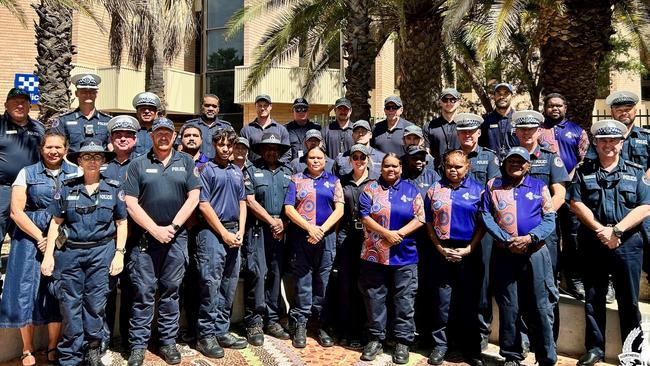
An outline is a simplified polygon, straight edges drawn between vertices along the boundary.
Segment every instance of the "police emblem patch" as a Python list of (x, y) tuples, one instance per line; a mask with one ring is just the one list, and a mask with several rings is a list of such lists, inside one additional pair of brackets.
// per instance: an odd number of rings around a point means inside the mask
[(54, 199), (56, 200), (59, 200), (61, 197), (61, 190), (59, 189), (58, 191), (57, 189), (54, 195)]
[(60, 122), (61, 121), (57, 118), (56, 118), (52, 120), (51, 123), (50, 127), (53, 128), (55, 128), (59, 126)]
[(125, 201), (125, 194), (123, 190), (120, 190), (118, 194), (118, 199), (121, 201)]
[(645, 185), (650, 186), (650, 178), (646, 175), (644, 174), (642, 178), (642, 181)]
[(200, 176), (199, 171), (199, 170), (196, 166), (193, 171), (194, 175), (197, 177), (199, 177)]
[(561, 158), (556, 156), (554, 159), (554, 165), (557, 167), (563, 167), (564, 165), (562, 160), (561, 159)]

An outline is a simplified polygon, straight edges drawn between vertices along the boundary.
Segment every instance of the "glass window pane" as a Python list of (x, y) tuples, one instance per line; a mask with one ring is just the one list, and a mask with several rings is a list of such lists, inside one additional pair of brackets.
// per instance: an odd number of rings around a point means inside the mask
[(220, 100), (220, 113), (226, 114), (233, 113), (243, 113), (243, 110), (241, 106), (233, 103), (234, 97), (234, 71), (225, 71), (227, 72), (208, 73), (206, 78), (207, 84), (207, 92), (218, 96)]
[(208, 32), (207, 49), (207, 70), (215, 70), (234, 69), (234, 66), (243, 65), (243, 33), (240, 33), (228, 42), (223, 38), (224, 32), (223, 30), (214, 30)]
[(207, 15), (207, 20), (208, 28), (224, 27), (227, 22), (235, 11), (243, 7), (243, 0), (207, 0), (207, 7), (208, 8)]

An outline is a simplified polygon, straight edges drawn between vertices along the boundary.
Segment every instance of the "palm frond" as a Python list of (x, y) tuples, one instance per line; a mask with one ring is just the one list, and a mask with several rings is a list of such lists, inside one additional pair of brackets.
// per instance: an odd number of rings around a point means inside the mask
[(487, 27), (488, 31), (488, 35), (485, 52), (490, 56), (494, 56), (506, 45), (513, 30), (517, 25), (519, 18), (525, 4), (525, 0), (505, 0), (501, 1), (496, 1), (489, 10), (488, 22)]
[(99, 29), (103, 32), (107, 31), (106, 30), (102, 21), (98, 18), (93, 9), (94, 4), (98, 1), (92, 0), (44, 0), (54, 5), (56, 5), (68, 8), (72, 10), (77, 11), (83, 15), (93, 20)]
[(5, 7), (9, 11), (11, 15), (15, 16), (16, 18), (24, 28), (27, 28), (27, 18), (23, 8), (21, 6), (19, 0), (0, 0), (0, 6)]
[(226, 24), (227, 31), (224, 36), (226, 40), (230, 40), (238, 34), (243, 28), (246, 23), (250, 22), (259, 17), (272, 11), (281, 9), (300, 3), (305, 3), (305, 0), (257, 0), (252, 5), (246, 6), (234, 12), (234, 13)]
[(443, 23), (443, 39), (449, 40), (455, 30), (459, 28), (464, 19), (470, 10), (475, 4), (475, 0), (450, 0), (446, 9), (443, 14), (444, 18)]

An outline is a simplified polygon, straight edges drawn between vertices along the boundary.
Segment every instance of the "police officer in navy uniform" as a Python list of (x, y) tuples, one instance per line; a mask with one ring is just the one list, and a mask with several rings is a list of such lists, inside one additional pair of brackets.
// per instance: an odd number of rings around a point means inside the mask
[(247, 339), (250, 344), (257, 346), (262, 345), (264, 340), (263, 327), (267, 334), (279, 339), (289, 339), (289, 335), (280, 324), (280, 292), (284, 246), (285, 220), (281, 216), (284, 199), (292, 174), (292, 170), (278, 159), (291, 147), (282, 143), (280, 137), (273, 133), (265, 133), (259, 143), (252, 147), (261, 157), (245, 170), (246, 199), (247, 206), (251, 213), (247, 227), (243, 250), (245, 265), (243, 272), (245, 283), (245, 319), (247, 330)]
[[(371, 146), (372, 131), (369, 122), (365, 120), (358, 120), (352, 124), (352, 137), (354, 144), (361, 144), (367, 147), (368, 152), (368, 156), (370, 160), (370, 167), (373, 171), (380, 172), (381, 162), (385, 154), (385, 153), (376, 148)], [(338, 155), (335, 159), (334, 173), (340, 177), (349, 173), (353, 170), (350, 161), (351, 150), (348, 149)]]
[[(103, 167), (102, 175), (107, 178), (115, 180), (123, 184), (126, 178), (126, 174), (130, 163), (137, 156), (134, 150), (137, 141), (136, 134), (140, 127), (138, 121), (134, 117), (126, 115), (119, 115), (112, 118), (107, 125), (110, 133), (110, 139), (115, 156), (106, 163)], [(128, 347), (128, 333), (130, 313), (131, 312), (132, 286), (128, 271), (122, 271), (119, 276), (111, 277), (109, 288), (109, 293), (106, 310), (106, 321), (104, 327), (105, 334), (102, 343), (102, 354), (107, 350), (114, 327), (117, 307), (117, 285), (119, 281), (120, 295), (119, 328), (122, 336), (122, 344)], [(127, 250), (133, 246), (128, 244), (137, 239), (132, 234), (127, 237)], [(125, 258), (125, 266), (129, 257), (128, 254)], [(129, 228), (133, 226), (131, 221)]]
[[(304, 151), (303, 155), (292, 160), (289, 165), (292, 171), (292, 174), (303, 172), (307, 166), (307, 161), (306, 152), (317, 146), (321, 146), (323, 139), (321, 132), (318, 130), (310, 130), (305, 133), (304, 140)], [(326, 155), (325, 160), (325, 170), (329, 173), (334, 173), (336, 161)]]
[(159, 350), (164, 360), (170, 364), (180, 363), (181, 356), (176, 347), (176, 336), (178, 331), (179, 315), (178, 293), (188, 259), (187, 245), (188, 235), (184, 224), (197, 206), (201, 187), (198, 172), (190, 156), (172, 149), (175, 137), (174, 126), (168, 119), (158, 119), (152, 128), (151, 137), (154, 147), (146, 154), (138, 157), (131, 162), (123, 185), (129, 215), (138, 226), (141, 237), (137, 246), (132, 249), (128, 267), (133, 285), (133, 306), (129, 332), (129, 339), (131, 351), (128, 364), (134, 366), (141, 366), (151, 333), (151, 325), (154, 315), (156, 287), (159, 293), (158, 320)]
[[(499, 160), (495, 152), (478, 144), (479, 139), (482, 133), (480, 127), (484, 121), (482, 117), (471, 113), (459, 113), (454, 117), (460, 148), (468, 156), (470, 163), (470, 169), (469, 176), (481, 184), (485, 186), (490, 179), (501, 176)], [(490, 285), (490, 268), (492, 248), (493, 241), (491, 235), (484, 235), (481, 241), (481, 251), (482, 255), (481, 262), (482, 267), (479, 273), (483, 279), (480, 292), (479, 309), (479, 329), (482, 338), (481, 341), (482, 350), (487, 347), (491, 330), (492, 312), (492, 305)]]
[(386, 116), (385, 120), (378, 121), (373, 127), (371, 145), (372, 146), (385, 154), (391, 152), (400, 155), (403, 151), (402, 142), (406, 127), (413, 125), (413, 123), (401, 117), (403, 110), (403, 104), (401, 99), (397, 96), (389, 96), (384, 101), (384, 112)]
[[(255, 99), (255, 105), (257, 117), (241, 129), (240, 136), (246, 138), (252, 146), (253, 145), (261, 141), (262, 135), (266, 132), (273, 132), (279, 135), (284, 144), (289, 144), (289, 133), (284, 125), (276, 121), (271, 117), (272, 105), (271, 96), (263, 94), (257, 96)], [(281, 160), (288, 163), (291, 159), (291, 154), (288, 150)], [(249, 160), (254, 161), (260, 157), (254, 153), (249, 153)]]
[(581, 244), (580, 257), (591, 266), (592, 270), (584, 272), (585, 300), (585, 347), (587, 352), (578, 360), (578, 366), (592, 365), (603, 359), (605, 354), (606, 296), (609, 277), (611, 273), (618, 303), (621, 339), (625, 339), (635, 329), (640, 326), (641, 317), (638, 306), (640, 277), (642, 262), (643, 239), (641, 223), (650, 213), (650, 180), (645, 173), (646, 167), (623, 159), (620, 153), (624, 143), (627, 125), (615, 120), (601, 120), (593, 124), (591, 128), (598, 159), (587, 161), (578, 169), (569, 195), (571, 208), (576, 214), (581, 223), (578, 232), (578, 239)]
[(233, 153), (231, 157), (231, 162), (238, 167), (243, 171), (252, 164), (248, 158), (248, 153), (250, 149), (250, 143), (246, 138), (242, 137), (238, 137), (235, 142), (233, 149)]
[(514, 89), (512, 85), (508, 83), (500, 83), (495, 86), (493, 95), (494, 105), (494, 110), (484, 116), (484, 121), (481, 127), (482, 132), (479, 144), (496, 152), (500, 159), (503, 158), (510, 148), (517, 145), (516, 140), (513, 134), (511, 121), (514, 110), (511, 105)]
[[(54, 294), (58, 298), (63, 319), (62, 338), (58, 346), (60, 365), (78, 365), (84, 360), (83, 347), (87, 343), (86, 364), (94, 366), (101, 366), (100, 351), (108, 290), (108, 276), (120, 274), (123, 267), (127, 229), (125, 198), (118, 181), (101, 177), (100, 166), (115, 155), (104, 150), (102, 141), (90, 139), (86, 141), (77, 152), (68, 153), (67, 159), (77, 163), (83, 170), (83, 176), (65, 181), (63, 187), (56, 193), (48, 211), (53, 216), (48, 230), (47, 245), (41, 267), (42, 275), (54, 277)], [(65, 241), (61, 246), (57, 243), (61, 232), (65, 233)]]
[(79, 104), (78, 108), (70, 112), (60, 115), (58, 119), (54, 120), (51, 127), (66, 135), (70, 144), (70, 152), (78, 151), (82, 143), (86, 139), (91, 138), (100, 140), (103, 145), (108, 145), (110, 141), (107, 126), (111, 116), (97, 110), (95, 104), (101, 79), (98, 75), (92, 74), (77, 74), (72, 77), (71, 81), (76, 87), (75, 95), (78, 99)]
[(323, 137), (326, 152), (329, 157), (334, 159), (341, 153), (345, 152), (354, 144), (352, 136), (352, 126), (353, 122), (349, 119), (352, 111), (352, 104), (347, 98), (343, 97), (336, 100), (334, 106), (335, 120), (324, 127), (321, 132)]
[(289, 140), (291, 147), (291, 161), (297, 158), (303, 157), (309, 149), (305, 149), (306, 133), (312, 130), (321, 131), (321, 126), (309, 120), (309, 102), (304, 98), (300, 97), (295, 99), (292, 106), (293, 120), (285, 125), (289, 133)]
[(135, 149), (136, 155), (143, 155), (149, 152), (153, 145), (152, 139), (150, 134), (152, 126), (158, 117), (158, 111), (161, 107), (161, 102), (158, 96), (151, 92), (141, 92), (134, 97), (132, 101), (133, 108), (136, 110), (136, 117), (140, 125), (140, 129), (136, 132), (137, 144)]
[[(413, 145), (418, 146), (426, 150), (425, 144), (425, 140), (422, 128), (414, 124), (413, 125), (407, 126), (404, 131), (403, 142), (403, 152), (401, 153), (402, 157), (406, 157), (409, 147)], [(435, 170), (435, 161), (433, 157), (427, 150), (426, 159), (426, 169)], [(403, 158), (402, 165), (404, 166), (406, 163)]]
[(5, 104), (5, 112), (0, 118), (0, 247), (7, 232), (11, 232), (8, 228), (10, 221), (9, 217), (11, 196), (11, 186), (20, 170), (24, 167), (40, 161), (39, 145), (44, 134), (44, 127), (39, 121), (29, 118), (30, 104), (30, 96), (27, 91), (17, 88), (13, 88), (8, 92)]
[(438, 100), (438, 105), (441, 111), (440, 116), (430, 121), (424, 130), (430, 152), (434, 158), (436, 164), (441, 164), (441, 159), (443, 154), (450, 150), (458, 149), (459, 145), (454, 118), (460, 105), (461, 94), (454, 88), (443, 89)]
[(202, 184), (199, 207), (203, 220), (198, 232), (196, 259), (199, 273), (200, 299), (197, 333), (198, 338), (197, 350), (207, 357), (220, 358), (224, 356), (224, 348), (242, 349), (247, 347), (246, 339), (238, 337), (229, 332), (231, 312), (238, 281), (241, 262), (239, 249), (243, 242), (247, 214), (246, 207), (246, 199), (243, 172), (229, 161), (237, 136), (233, 130), (220, 129), (212, 137), (216, 157), (202, 168), (200, 177)]
[[(233, 129), (231, 123), (227, 121), (219, 119), (218, 115), (220, 107), (220, 100), (215, 94), (205, 94), (203, 97), (201, 107), (201, 116), (197, 118), (191, 119), (185, 122), (184, 126), (190, 124), (198, 127), (206, 141), (210, 140), (212, 135), (219, 129), (226, 128)], [(215, 154), (214, 149), (211, 143), (200, 144), (200, 151), (209, 159), (213, 159)], [(179, 132), (179, 139), (183, 137)], [(181, 141), (177, 141), (176, 144), (179, 145)]]

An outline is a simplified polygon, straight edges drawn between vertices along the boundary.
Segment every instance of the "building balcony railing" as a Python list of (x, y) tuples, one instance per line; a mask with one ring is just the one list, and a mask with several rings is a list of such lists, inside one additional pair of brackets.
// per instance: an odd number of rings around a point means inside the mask
[[(297, 67), (272, 67), (262, 81), (249, 93), (243, 93), (244, 85), (247, 78), (251, 70), (251, 66), (236, 66), (235, 71), (234, 102), (239, 104), (254, 103), (255, 96), (262, 94), (266, 94), (270, 96), (274, 103), (292, 103), (295, 98), (302, 96), (302, 81), (304, 78), (304, 69)], [(319, 78), (309, 94), (304, 96), (311, 104), (333, 104), (336, 99), (340, 98), (343, 94), (341, 86), (341, 72), (337, 69), (329, 69), (319, 76)]]
[[(96, 103), (99, 109), (115, 113), (124, 112), (134, 112), (132, 105), (132, 100), (136, 94), (145, 90), (145, 71), (124, 67), (119, 68), (115, 67), (94, 68), (76, 65), (72, 72), (72, 75), (85, 72), (98, 74), (102, 79)], [(165, 90), (167, 105), (167, 113), (174, 114), (197, 114), (200, 95), (201, 80), (200, 75), (185, 71), (168, 68), (165, 71)], [(74, 100), (72, 107), (76, 107), (78, 101)]]

